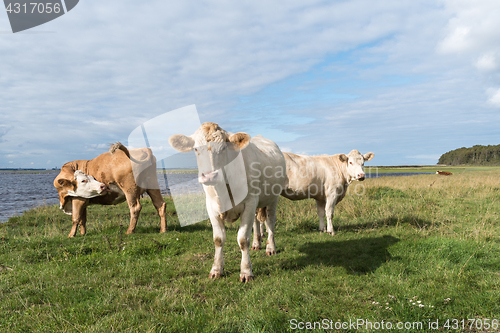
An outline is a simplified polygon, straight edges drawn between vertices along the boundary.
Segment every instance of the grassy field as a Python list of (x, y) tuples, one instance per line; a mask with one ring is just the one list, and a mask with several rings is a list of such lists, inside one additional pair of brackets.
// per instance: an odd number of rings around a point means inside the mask
[(405, 173), (428, 172), (435, 173), (437, 170), (442, 171), (448, 171), (454, 173), (459, 173), (473, 171), (491, 171), (496, 170), (500, 171), (500, 166), (491, 166), (487, 167), (475, 166), (441, 166), (430, 165), (426, 166), (365, 166), (365, 173), (377, 173), (381, 174), (386, 173)]
[(168, 233), (159, 235), (159, 220), (151, 203), (145, 199), (136, 234), (124, 236), (129, 220), (127, 204), (111, 207), (92, 206), (89, 210), (88, 235), (67, 239), (71, 224), (70, 218), (54, 206), (37, 208), (0, 226), (0, 332), (264, 332), (313, 331), (306, 328), (337, 332), (365, 332), (391, 325), (394, 331), (416, 332), (445, 331), (487, 332), (498, 331), (500, 324), (500, 169), (492, 168), (456, 173), (452, 176), (422, 175), (406, 177), (385, 177), (352, 184), (349, 195), (337, 207), (335, 214), (336, 236), (317, 232), (318, 222), (313, 201), (293, 202), (280, 198), (276, 236), (277, 256), (267, 257), (264, 250), (250, 253), (256, 280), (243, 284), (238, 281), (241, 255), (236, 240), (238, 222), (227, 225), (228, 239), (224, 250), (225, 276), (217, 281), (208, 279), (214, 252), (211, 227), (207, 221), (181, 228), (178, 223), (172, 201), (168, 200)]

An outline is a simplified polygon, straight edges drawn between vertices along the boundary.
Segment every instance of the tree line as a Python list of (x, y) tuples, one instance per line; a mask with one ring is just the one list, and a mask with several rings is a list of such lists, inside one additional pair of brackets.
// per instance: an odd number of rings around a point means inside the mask
[(461, 165), (465, 164), (470, 165), (500, 165), (500, 145), (490, 145), (486, 146), (480, 145), (476, 145), (469, 148), (464, 147), (450, 151), (442, 155), (439, 159), (438, 164), (455, 165)]

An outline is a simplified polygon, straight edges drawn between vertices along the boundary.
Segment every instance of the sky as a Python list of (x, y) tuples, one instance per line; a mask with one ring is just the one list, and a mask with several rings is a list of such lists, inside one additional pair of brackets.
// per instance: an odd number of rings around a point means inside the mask
[[(345, 153), (357, 148), (361, 153), (374, 152), (376, 157), (366, 165), (435, 165), (440, 155), (456, 148), (500, 143), (500, 5), (497, 0), (437, 0), (427, 1), (383, 0), (322, 1), (318, 0), (253, 1), (94, 1), (82, 0), (68, 13), (50, 22), (22, 32), (12, 33), (6, 11), (0, 14), (0, 168), (53, 168), (75, 159), (90, 159), (106, 151), (109, 144), (118, 141), (128, 145), (129, 135), (142, 124), (173, 110), (195, 104), (201, 122), (211, 121), (232, 132), (246, 132), (252, 136), (260, 134), (276, 142), (283, 151), (313, 155)], [(173, 123), (165, 124), (165, 133), (171, 133), (182, 127)]]

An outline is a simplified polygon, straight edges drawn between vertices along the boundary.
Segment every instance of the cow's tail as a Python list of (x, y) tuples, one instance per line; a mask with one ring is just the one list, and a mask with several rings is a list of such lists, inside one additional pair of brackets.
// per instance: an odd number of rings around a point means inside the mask
[(112, 154), (117, 150), (121, 150), (126, 154), (128, 158), (130, 158), (130, 154), (128, 150), (122, 143), (118, 142), (115, 143), (110, 145), (109, 151), (111, 155)]
[(132, 156), (129, 151), (124, 145), (119, 142), (115, 143), (110, 145), (109, 151), (111, 155), (112, 154), (118, 150), (122, 150), (132, 162), (139, 164), (147, 163), (151, 164), (155, 164), (156, 160), (153, 155), (151, 149), (148, 148), (144, 149), (143, 147), (141, 152), (137, 153), (138, 149), (134, 150)]

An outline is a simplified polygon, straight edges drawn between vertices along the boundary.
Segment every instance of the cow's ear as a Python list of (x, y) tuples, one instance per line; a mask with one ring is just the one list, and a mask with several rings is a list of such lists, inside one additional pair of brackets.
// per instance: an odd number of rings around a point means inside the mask
[(369, 160), (373, 159), (374, 155), (374, 153), (370, 152), (368, 153), (363, 155), (365, 161), (371, 161)]
[(175, 134), (177, 135), (173, 135), (169, 138), (169, 142), (172, 147), (177, 150), (181, 152), (188, 152), (192, 150), (195, 143), (193, 139), (190, 137), (180, 134)]
[(339, 158), (341, 162), (347, 162), (348, 160), (348, 156), (344, 154), (339, 154)]
[(73, 185), (72, 181), (69, 181), (71, 180), (61, 178), (61, 179), (58, 180), (58, 184), (64, 187), (65, 186), (71, 186)]
[(234, 134), (229, 137), (229, 142), (235, 144), (241, 149), (245, 148), (249, 143), (251, 138), (249, 134), (241, 132), (239, 132)]

